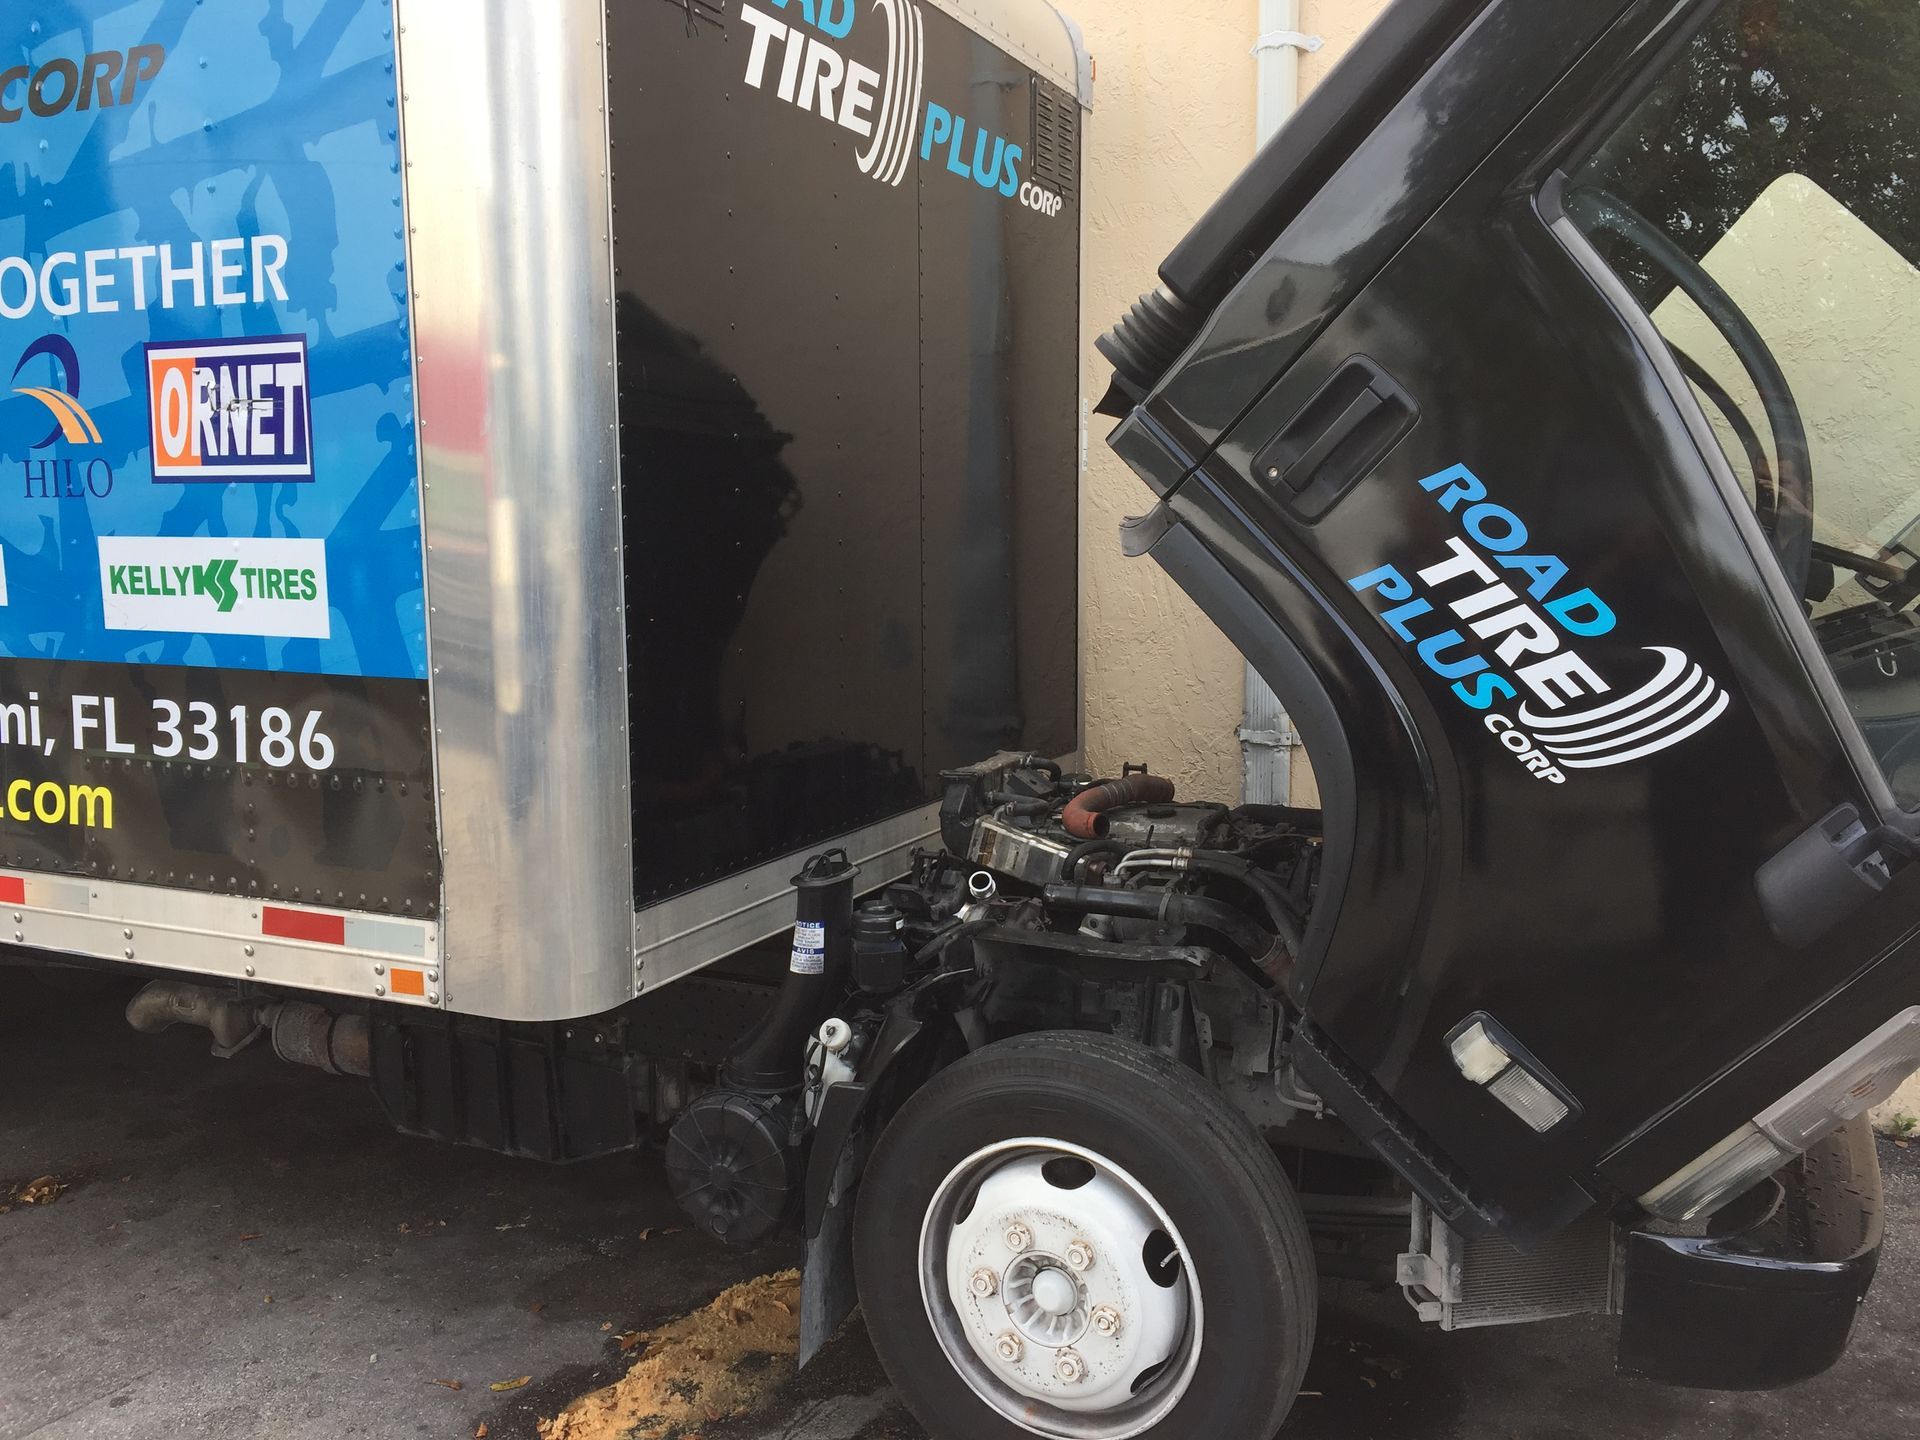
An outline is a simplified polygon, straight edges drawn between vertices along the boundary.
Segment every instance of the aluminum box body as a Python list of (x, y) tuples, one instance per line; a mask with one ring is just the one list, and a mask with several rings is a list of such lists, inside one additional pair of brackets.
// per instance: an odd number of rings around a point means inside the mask
[[(153, 14), (110, 0), (0, 22), (0, 251), (0, 468), (22, 496), (0, 537), (12, 602), (0, 609), (0, 708), (0, 759), (18, 805), (0, 809), (0, 895), (19, 945), (524, 1021), (592, 1015), (788, 925), (797, 858), (832, 840), (884, 879), (926, 835), (936, 770), (1010, 744), (1077, 750), (1078, 131), (1088, 72), (1071, 30), (1045, 4), (829, 6), (354, 0), (284, 23), (231, 0)], [(956, 119), (994, 112), (977, 179)], [(1030, 157), (1044, 152), (1051, 198), (1036, 203)], [(784, 187), (747, 162), (783, 154)]]

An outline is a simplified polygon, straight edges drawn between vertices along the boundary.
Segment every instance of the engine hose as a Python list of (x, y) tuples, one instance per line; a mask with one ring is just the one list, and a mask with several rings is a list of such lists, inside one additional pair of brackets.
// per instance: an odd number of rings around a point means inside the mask
[(1174, 782), (1163, 777), (1136, 773), (1120, 779), (1103, 781), (1085, 788), (1069, 802), (1062, 814), (1062, 824), (1069, 834), (1080, 841), (1102, 837), (1108, 828), (1103, 812), (1125, 805), (1167, 803), (1175, 797)]
[(1082, 883), (1080, 868), (1082, 862), (1103, 855), (1125, 856), (1131, 848), (1124, 842), (1108, 838), (1101, 838), (1084, 841), (1073, 848), (1063, 860), (1061, 865), (1062, 879), (1069, 883)]
[(1267, 932), (1243, 912), (1223, 902), (1165, 891), (1156, 892), (1058, 884), (1045, 886), (1042, 897), (1047, 905), (1071, 912), (1104, 914), (1198, 927), (1216, 933), (1255, 964), (1269, 987), (1282, 984), (1291, 965), (1291, 957), (1283, 942)]
[(1303, 940), (1298, 917), (1292, 906), (1292, 899), (1275, 879), (1238, 857), (1214, 853), (1200, 852), (1193, 855), (1190, 862), (1193, 869), (1226, 876), (1239, 881), (1260, 899), (1276, 931), (1292, 953), (1299, 955)]
[(1232, 819), (1258, 825), (1289, 829), (1301, 834), (1318, 835), (1322, 833), (1324, 816), (1322, 810), (1278, 805), (1250, 803), (1233, 808), (1229, 813)]
[(1305, 912), (1276, 878), (1239, 856), (1219, 851), (1166, 849), (1131, 851), (1120, 863), (1118, 870), (1155, 869), (1183, 873), (1211, 873), (1237, 880), (1260, 899), (1276, 930), (1297, 957), (1303, 944), (1301, 927)]
[(923, 963), (940, 958), (955, 944), (994, 926), (999, 922), (991, 918), (984, 917), (952, 924), (940, 932), (912, 957), (916, 963)]

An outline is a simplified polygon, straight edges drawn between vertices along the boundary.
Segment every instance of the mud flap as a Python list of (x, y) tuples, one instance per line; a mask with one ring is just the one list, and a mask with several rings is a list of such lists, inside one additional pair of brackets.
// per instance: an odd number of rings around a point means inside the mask
[(804, 1255), (801, 1303), (799, 1366), (805, 1368), (840, 1328), (858, 1303), (852, 1244), (856, 1189), (871, 1146), (864, 1132), (851, 1137), (839, 1151), (817, 1230), (811, 1227)]

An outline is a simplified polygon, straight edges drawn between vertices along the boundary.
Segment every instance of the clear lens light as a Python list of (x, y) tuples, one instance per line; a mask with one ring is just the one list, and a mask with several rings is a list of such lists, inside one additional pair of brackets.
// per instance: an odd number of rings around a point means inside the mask
[(1544, 1133), (1565, 1119), (1569, 1112), (1568, 1104), (1519, 1064), (1515, 1062), (1488, 1087), (1488, 1093), (1505, 1105), (1537, 1132)]
[(1483, 1024), (1476, 1022), (1451, 1040), (1450, 1049), (1456, 1065), (1467, 1080), (1478, 1085), (1487, 1085), (1509, 1066), (1511, 1058), (1507, 1051), (1489, 1036)]
[(1674, 1221), (1694, 1220), (1736, 1197), (1839, 1126), (1889, 1097), (1907, 1075), (1920, 1068), (1920, 1005), (1901, 1012), (1761, 1114), (1643, 1196), (1639, 1202), (1653, 1214)]

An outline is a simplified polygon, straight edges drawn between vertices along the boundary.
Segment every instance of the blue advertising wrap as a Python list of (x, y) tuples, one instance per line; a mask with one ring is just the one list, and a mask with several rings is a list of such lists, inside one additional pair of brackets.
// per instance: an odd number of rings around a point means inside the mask
[[(0, 794), (0, 861), (336, 903), (362, 896), (371, 908), (430, 910), (436, 890), (426, 718), (427, 650), (392, 0), (47, 0), (0, 17), (0, 781), (24, 775), (33, 788)], [(78, 790), (137, 764), (82, 825)], [(421, 860), (405, 884), (392, 880), (396, 824)], [(379, 801), (300, 799), (307, 790)], [(65, 784), (60, 807), (35, 798)]]

